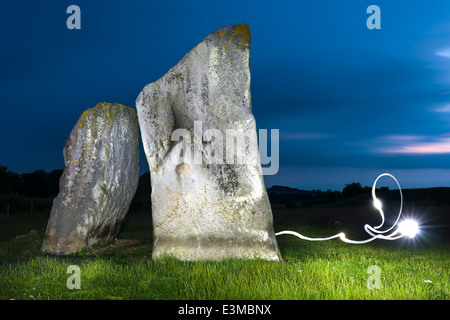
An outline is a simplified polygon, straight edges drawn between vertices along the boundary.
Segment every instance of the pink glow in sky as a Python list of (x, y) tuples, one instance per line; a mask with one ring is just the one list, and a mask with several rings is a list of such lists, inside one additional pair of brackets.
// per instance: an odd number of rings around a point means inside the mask
[(431, 154), (429, 155), (436, 154), (445, 154), (450, 153), (450, 138), (443, 138), (438, 141), (426, 143), (417, 143), (401, 146), (388, 150), (387, 153), (396, 154), (415, 154), (422, 155)]

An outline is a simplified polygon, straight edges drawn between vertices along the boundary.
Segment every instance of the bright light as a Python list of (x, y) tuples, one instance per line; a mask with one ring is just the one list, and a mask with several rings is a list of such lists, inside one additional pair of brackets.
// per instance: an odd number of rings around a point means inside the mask
[(382, 204), (380, 200), (376, 198), (373, 200), (373, 204), (374, 206), (377, 210), (381, 210), (382, 208)]
[(401, 222), (400, 221), (398, 228), (399, 232), (402, 234), (411, 238), (414, 238), (419, 232), (419, 228), (417, 222), (413, 220), (405, 220)]

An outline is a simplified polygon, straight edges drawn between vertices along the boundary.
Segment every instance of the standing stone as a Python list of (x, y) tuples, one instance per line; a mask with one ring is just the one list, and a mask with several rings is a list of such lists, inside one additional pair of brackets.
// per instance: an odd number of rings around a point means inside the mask
[(137, 188), (139, 176), (139, 130), (136, 112), (132, 109), (121, 105), (102, 102), (82, 114), (72, 131), (64, 147), (65, 168), (60, 180), (60, 192), (54, 200), (42, 248), (43, 252), (64, 255), (74, 253), (85, 247), (89, 248), (93, 245), (106, 243), (114, 239), (128, 210)]
[(218, 260), (230, 258), (258, 258), (270, 260), (281, 260), (273, 229), (272, 213), (263, 178), (257, 142), (256, 125), (251, 108), (249, 59), (250, 55), (250, 31), (246, 24), (222, 27), (209, 35), (161, 78), (145, 87), (137, 98), (136, 103), (143, 144), (151, 174), (153, 226), (153, 257), (171, 256), (184, 260)]

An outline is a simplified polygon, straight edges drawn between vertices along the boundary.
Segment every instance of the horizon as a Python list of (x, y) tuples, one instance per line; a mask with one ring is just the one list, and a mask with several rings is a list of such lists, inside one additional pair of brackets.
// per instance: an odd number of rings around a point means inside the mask
[[(363, 189), (368, 187), (372, 188), (373, 183), (371, 184), (365, 184), (358, 181), (349, 181), (344, 183), (343, 187), (340, 189), (333, 189), (329, 188), (323, 189), (314, 188), (310, 189), (306, 189), (301, 187), (289, 185), (275, 184), (270, 185), (264, 184), (267, 190), (273, 187), (286, 187), (303, 191), (308, 191), (310, 192), (315, 191), (319, 191), (325, 193), (329, 191), (334, 192), (342, 192), (343, 188), (347, 185), (354, 183), (360, 183)], [(20, 175), (25, 174), (31, 174), (37, 171), (42, 170), (46, 172), (47, 174), (53, 171), (58, 170), (64, 171), (64, 168), (57, 168), (52, 170), (36, 169), (29, 172), (25, 172), (21, 173), (13, 171), (6, 167), (1, 164), (0, 163), (0, 167), (5, 167), (9, 171)], [(397, 186), (392, 183), (390, 187), (388, 183), (377, 183), (377, 189), (380, 189), (382, 187), (388, 187), (388, 190), (392, 191), (393, 190), (399, 190)], [(450, 188), (450, 187), (440, 186), (435, 186), (433, 187), (417, 187), (407, 188), (401, 187), (402, 190), (425, 189)], [(150, 174), (149, 170), (139, 173), (139, 178), (146, 174)]]

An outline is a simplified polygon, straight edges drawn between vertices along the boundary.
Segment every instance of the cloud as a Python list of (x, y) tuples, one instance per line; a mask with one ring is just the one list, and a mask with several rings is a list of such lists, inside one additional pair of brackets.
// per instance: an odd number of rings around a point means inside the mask
[(376, 146), (373, 150), (377, 153), (391, 155), (439, 155), (450, 154), (450, 133), (444, 133), (437, 136), (415, 135), (387, 135), (374, 139), (374, 145)]
[(450, 47), (446, 47), (448, 48), (441, 49), (436, 51), (435, 54), (438, 56), (450, 59)]
[(446, 154), (450, 154), (450, 137), (446, 134), (445, 134), (431, 142), (416, 142), (388, 148), (384, 149), (384, 153), (389, 154), (400, 154), (423, 155), (431, 155)]
[(433, 109), (433, 111), (443, 113), (450, 113), (450, 104), (447, 104), (443, 106), (438, 108)]
[(426, 136), (418, 135), (387, 135), (380, 138), (379, 139), (381, 140), (393, 142), (399, 142), (414, 141), (418, 141), (423, 139), (427, 137)]
[(379, 154), (390, 154), (397, 153), (397, 151), (402, 149), (405, 145), (412, 145), (420, 143), (427, 141), (427, 136), (417, 135), (384, 135), (386, 136), (377, 137), (373, 139), (372, 144), (372, 149), (374, 153)]

